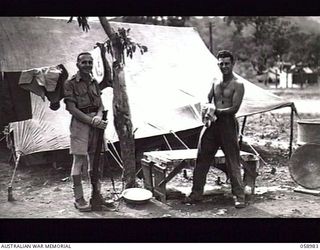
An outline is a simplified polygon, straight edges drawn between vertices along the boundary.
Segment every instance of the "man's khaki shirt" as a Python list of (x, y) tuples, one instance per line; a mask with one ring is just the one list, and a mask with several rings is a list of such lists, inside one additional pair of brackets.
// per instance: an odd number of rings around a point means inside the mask
[[(74, 102), (77, 108), (81, 109), (89, 107), (95, 107), (99, 108), (102, 103), (99, 86), (96, 80), (93, 78), (88, 82), (83, 81), (80, 76), (79, 72), (72, 77), (69, 81), (65, 82), (64, 89), (64, 102)], [(91, 126), (77, 119), (76, 117), (72, 116), (70, 127), (70, 154), (84, 155), (95, 152), (95, 148), (97, 144), (97, 139), (98, 129)], [(88, 116), (93, 117), (97, 114), (94, 112), (92, 113), (87, 113)]]
[(101, 93), (98, 83), (92, 76), (91, 79), (88, 83), (81, 79), (80, 73), (78, 72), (77, 74), (73, 76), (70, 80), (65, 82), (64, 89), (64, 101), (66, 102), (70, 101), (75, 103), (77, 108), (81, 109), (89, 107), (98, 107), (102, 104), (101, 95), (100, 97)]

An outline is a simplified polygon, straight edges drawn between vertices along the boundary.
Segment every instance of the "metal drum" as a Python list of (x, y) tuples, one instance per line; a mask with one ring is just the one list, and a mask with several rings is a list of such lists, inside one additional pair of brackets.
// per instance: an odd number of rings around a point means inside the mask
[(320, 119), (305, 119), (303, 120), (297, 121), (298, 125), (297, 138), (297, 144), (299, 145), (303, 145), (307, 143), (311, 143), (320, 144)]

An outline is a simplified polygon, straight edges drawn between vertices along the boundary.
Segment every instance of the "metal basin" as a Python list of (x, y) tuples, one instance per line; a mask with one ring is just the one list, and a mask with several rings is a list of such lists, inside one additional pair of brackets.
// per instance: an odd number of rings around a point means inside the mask
[(142, 204), (148, 202), (152, 197), (152, 192), (148, 190), (141, 188), (130, 188), (123, 191), (122, 196), (126, 202), (136, 204)]
[(291, 157), (289, 163), (289, 171), (294, 181), (305, 188), (314, 189), (320, 188), (320, 144), (316, 144), (308, 143), (298, 148)]
[(303, 145), (309, 143), (311, 143), (320, 144), (320, 119), (303, 119), (305, 120), (301, 120), (297, 121), (298, 125), (297, 134), (297, 144), (299, 145)]

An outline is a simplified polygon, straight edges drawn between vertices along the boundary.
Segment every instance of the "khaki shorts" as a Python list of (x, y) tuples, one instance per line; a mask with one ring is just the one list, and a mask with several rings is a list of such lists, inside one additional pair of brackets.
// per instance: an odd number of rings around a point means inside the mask
[[(93, 127), (85, 123), (84, 123), (73, 117), (72, 116), (70, 127), (70, 154), (85, 155), (87, 155), (87, 153), (94, 153), (96, 149), (97, 145), (98, 133), (100, 129), (96, 128)], [(88, 115), (92, 117), (97, 113), (89, 113)]]

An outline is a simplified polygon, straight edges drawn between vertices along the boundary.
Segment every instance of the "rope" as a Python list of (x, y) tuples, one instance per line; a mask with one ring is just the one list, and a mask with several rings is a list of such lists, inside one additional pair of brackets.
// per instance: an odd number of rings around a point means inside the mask
[[(112, 187), (112, 188), (114, 192), (113, 194), (115, 198), (114, 200), (116, 201), (120, 200), (121, 196), (119, 196), (117, 190), (115, 186), (114, 177), (113, 179), (113, 175), (110, 171), (110, 176)], [(123, 166), (115, 156), (108, 146), (108, 144), (106, 144), (106, 148), (108, 152), (110, 152), (111, 155), (122, 170), (122, 172), (124, 168)], [(122, 181), (122, 190), (119, 192), (122, 193), (123, 191), (124, 184)], [(118, 203), (116, 207), (116, 211), (118, 211), (118, 210), (120, 203)], [(104, 154), (105, 160), (108, 162), (107, 156), (108, 155)], [(111, 145), (113, 145), (109, 140), (107, 141), (111, 143)], [(110, 170), (111, 172), (111, 169)]]
[(172, 150), (172, 148), (169, 143), (165, 135), (163, 135), (163, 137), (169, 149)]
[(108, 142), (109, 143), (113, 146), (112, 147), (114, 150), (117, 156), (119, 161), (123, 164), (123, 162), (117, 150), (114, 145), (114, 143), (112, 143), (109, 139)]
[(115, 156), (112, 152), (108, 147), (107, 145), (107, 151), (110, 152), (111, 155), (123, 171), (124, 168), (122, 164)]
[[(175, 137), (177, 138), (180, 143), (181, 141), (181, 143), (186, 149), (190, 149), (176, 134), (173, 130), (169, 130), (170, 133), (174, 135), (174, 137)], [(158, 127), (158, 126), (152, 124), (148, 122), (147, 121), (148, 126), (149, 124), (150, 126), (160, 130), (161, 131), (167, 131), (163, 129)], [(169, 145), (169, 147), (171, 151), (171, 147)], [(167, 142), (166, 138), (165, 141)]]
[(190, 149), (176, 134), (174, 131), (170, 130), (170, 134), (171, 132), (181, 143), (186, 149)]
[[(175, 133), (173, 130), (169, 130), (169, 132), (173, 134), (186, 149), (190, 149)], [(161, 128), (160, 128), (157, 126), (150, 123), (146, 123), (149, 125), (161, 131), (168, 131), (166, 130), (165, 130)]]
[(0, 142), (5, 139), (5, 136), (3, 136), (0, 140)]
[[(119, 196), (117, 195), (117, 191), (116, 189), (114, 180), (113, 175), (111, 171), (112, 171), (110, 167), (110, 176), (112, 187), (114, 191), (114, 195), (116, 196), (116, 199), (119, 199)], [(104, 154), (105, 160), (107, 163), (107, 165), (108, 163), (109, 165), (108, 160), (106, 153)]]
[[(118, 153), (117, 149), (115, 148), (114, 143), (113, 143), (109, 140), (106, 141), (111, 144), (113, 149), (114, 149), (115, 152), (118, 157), (118, 159), (109, 148), (107, 145), (107, 150), (109, 151), (111, 155), (122, 170), (122, 177), (123, 175), (124, 169), (123, 162), (119, 154)], [(122, 185), (120, 193), (122, 193), (124, 191), (125, 185), (123, 177), (122, 180)], [(115, 193), (117, 197), (117, 200), (120, 200), (122, 196), (119, 197), (116, 193), (115, 186), (113, 186)], [(119, 207), (120, 203), (119, 203), (117, 207)]]

